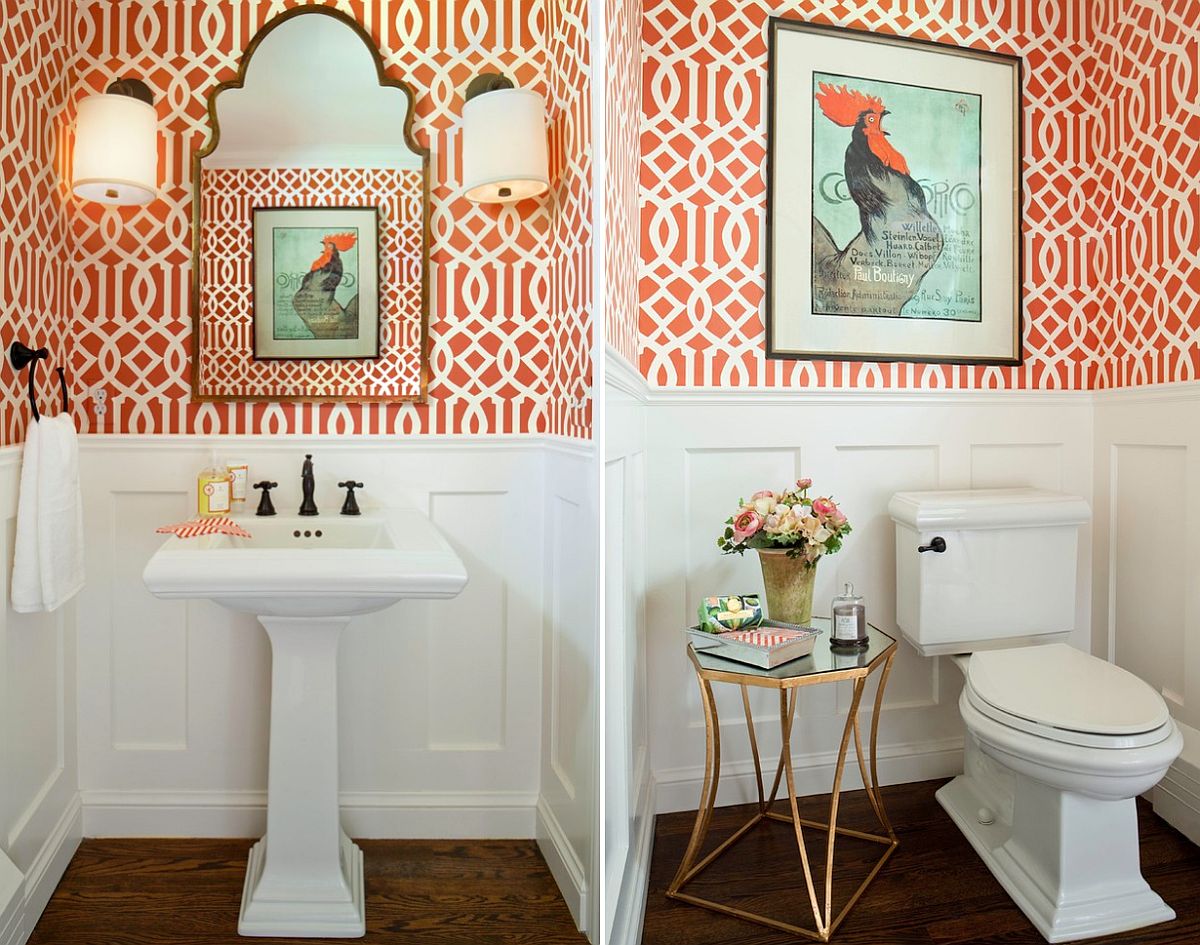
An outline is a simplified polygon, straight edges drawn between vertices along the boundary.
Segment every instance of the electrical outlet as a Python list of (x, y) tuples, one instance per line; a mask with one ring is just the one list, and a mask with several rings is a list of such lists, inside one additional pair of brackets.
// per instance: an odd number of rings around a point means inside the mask
[(93, 404), (93, 412), (99, 418), (104, 417), (108, 409), (108, 391), (104, 388), (95, 388), (91, 393)]

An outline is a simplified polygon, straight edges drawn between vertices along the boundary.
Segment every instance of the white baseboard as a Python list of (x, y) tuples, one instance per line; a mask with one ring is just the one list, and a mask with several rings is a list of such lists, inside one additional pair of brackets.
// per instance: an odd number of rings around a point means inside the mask
[(24, 945), (41, 915), (79, 845), (82, 835), (81, 805), (77, 794), (65, 810), (31, 866), (17, 895), (0, 916), (0, 945)]
[(23, 942), (24, 938), (19, 936), (18, 932), (22, 925), (25, 912), (24, 907), (24, 877), (21, 872), (4, 853), (0, 851), (0, 944), (7, 945)]
[(1184, 737), (1184, 750), (1163, 779), (1151, 792), (1152, 801), (1155, 812), (1194, 843), (1200, 846), (1200, 732), (1186, 725), (1177, 723)]
[[(343, 828), (355, 839), (525, 839), (534, 837), (536, 794), (521, 792), (467, 792), (407, 793), (343, 792), (340, 799)], [(84, 791), (83, 796), (83, 835), (90, 837), (205, 837), (250, 838), (262, 835), (266, 825), (266, 793), (262, 791), (226, 792), (168, 792)]]
[[(878, 770), (881, 784), (900, 784), (953, 776), (963, 772), (963, 741), (960, 736), (936, 741), (880, 746), (878, 753)], [(656, 787), (656, 811), (662, 813), (696, 809), (703, 781), (703, 766), (656, 771), (653, 776)], [(793, 757), (798, 796), (829, 793), (836, 765), (836, 752), (825, 752)], [(748, 760), (722, 764), (718, 789), (717, 806), (729, 806), (757, 801), (753, 762)], [(844, 769), (842, 790), (855, 790), (863, 787), (857, 766), (850, 755)], [(766, 758), (762, 760), (767, 789), (774, 772), (775, 761)]]
[(630, 841), (629, 851), (614, 913), (612, 930), (607, 945), (641, 945), (645, 910), (647, 898), (656, 818), (656, 785), (653, 777), (646, 777), (634, 818), (638, 828)]
[(589, 914), (589, 892), (584, 868), (550, 806), (543, 798), (539, 798), (536, 807), (536, 839), (540, 850), (578, 928), (586, 935), (588, 931), (586, 925)]
[(1173, 765), (1161, 782), (1153, 789), (1152, 796), (1153, 807), (1156, 813), (1195, 844), (1200, 845), (1200, 781), (1193, 770), (1191, 774)]

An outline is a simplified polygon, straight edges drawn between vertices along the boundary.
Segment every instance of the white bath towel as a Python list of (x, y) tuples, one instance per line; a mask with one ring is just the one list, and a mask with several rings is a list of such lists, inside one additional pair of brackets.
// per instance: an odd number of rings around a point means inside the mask
[(77, 438), (73, 419), (69, 415), (61, 414), (30, 425), (24, 446), (10, 603), (17, 612), (54, 611), (79, 591), (84, 584), (84, 549)]

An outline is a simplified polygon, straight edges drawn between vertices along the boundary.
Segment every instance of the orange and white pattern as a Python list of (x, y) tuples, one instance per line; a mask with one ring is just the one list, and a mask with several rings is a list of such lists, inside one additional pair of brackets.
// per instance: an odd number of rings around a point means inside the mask
[[(0, 321), (4, 354), (12, 340), (50, 348), (51, 362), (40, 369), (39, 406), (48, 415), (54, 412), (57, 388), (49, 369), (67, 362), (66, 311), (69, 268), (69, 244), (60, 146), (62, 111), (69, 89), (70, 34), (73, 5), (65, 0), (5, 0), (0, 38)], [(4, 383), (0, 385), (0, 447), (23, 442), (31, 416), (24, 384), (13, 375), (5, 357), (3, 364)]]
[[(1092, 149), (1107, 145), (1092, 124), (1090, 26), (1082, 17), (1091, 4), (1006, 0), (985, 4), (828, 3), (805, 0), (771, 3), (762, 0), (646, 0), (644, 27), (641, 250), (641, 369), (651, 384), (665, 387), (694, 386), (820, 388), (1091, 388), (1105, 376), (1095, 273), (1106, 232), (1092, 199), (1101, 175)], [(1020, 368), (767, 360), (764, 356), (764, 294), (767, 20), (772, 14), (1021, 55), (1025, 66), (1024, 137), (1024, 287), (1026, 363)]]
[(200, 518), (170, 525), (160, 526), (155, 531), (160, 534), (172, 534), (182, 539), (218, 534), (250, 539), (252, 535), (242, 527), (229, 518), (224, 516)]
[(761, 648), (770, 648), (812, 636), (812, 632), (807, 630), (797, 630), (785, 628), (770, 628), (768, 629), (736, 630), (719, 634), (719, 638)]
[[(557, 432), (586, 436), (591, 412), (577, 393), (590, 379), (590, 349), (578, 326), (590, 316), (590, 215), (571, 201), (527, 201), (514, 207), (476, 206), (461, 197), (460, 119), (463, 89), (482, 70), (501, 70), (521, 86), (548, 92), (555, 68), (573, 83), (570, 94), (548, 94), (560, 168), (570, 172), (559, 193), (587, 195), (591, 183), (571, 184), (577, 175), (590, 175), (590, 125), (565, 113), (578, 94), (587, 103), (586, 0), (322, 0), (358, 18), (379, 46), (389, 75), (409, 82), (416, 90), (415, 138), (432, 149), (431, 374), (428, 405), (197, 403), (190, 399), (191, 320), (188, 305), (190, 247), (191, 153), (207, 139), (205, 101), (216, 83), (233, 77), (244, 45), (269, 18), (300, 4), (291, 0), (229, 0), (207, 4), (81, 0), (76, 27), (80, 72), (75, 99), (102, 89), (116, 76), (139, 75), (154, 91), (160, 118), (160, 199), (144, 207), (111, 209), (76, 201), (70, 207), (75, 256), (70, 292), (75, 374), (88, 390), (104, 387), (110, 392), (107, 431), (158, 433), (464, 433), (487, 434)], [(79, 404), (83, 429), (96, 430), (90, 400)], [(560, 284), (568, 311), (556, 309), (553, 284)], [(551, 245), (567, 255), (552, 263)]]
[[(201, 346), (199, 352), (199, 386), (204, 395), (218, 397), (251, 394), (259, 397), (340, 395), (350, 398), (414, 397), (420, 390), (421, 278), (423, 180), (420, 171), (396, 169), (212, 169), (203, 171), (201, 195)], [(329, 360), (255, 360), (253, 312), (253, 207), (310, 207), (323, 205), (372, 206), (379, 208), (379, 309), (380, 357), (373, 359)]]
[(550, 131), (550, 166), (555, 214), (550, 235), (551, 334), (553, 338), (549, 379), (552, 403), (545, 432), (572, 437), (586, 437), (591, 426), (591, 349), (593, 305), (592, 266), (592, 210), (591, 59), (589, 45), (589, 0), (547, 0), (550, 41), (548, 59), (548, 105), (553, 115)]
[(1200, 209), (1195, 186), (1200, 177), (1200, 76), (1196, 75), (1200, 40), (1200, 7), (1192, 0), (1118, 2), (1095, 3), (1094, 43), (1097, 61), (1087, 83), (1096, 101), (1091, 158), (1101, 170), (1095, 201), (1106, 228), (1095, 271), (1100, 330), (1103, 338), (1104, 370), (1099, 386), (1115, 387), (1200, 380)]
[(606, 282), (605, 330), (607, 343), (630, 364), (637, 366), (639, 346), (638, 242), (640, 157), (639, 148), (640, 117), (642, 112), (641, 60), (642, 0), (606, 0), (607, 86), (605, 93), (605, 175), (606, 241), (605, 254)]

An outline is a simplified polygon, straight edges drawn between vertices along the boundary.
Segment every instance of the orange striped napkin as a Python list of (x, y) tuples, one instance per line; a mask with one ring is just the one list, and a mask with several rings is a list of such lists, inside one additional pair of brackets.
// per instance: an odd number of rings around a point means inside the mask
[(793, 630), (782, 628), (770, 628), (733, 631), (720, 634), (720, 638), (765, 648), (776, 646), (808, 635), (803, 631)]
[(155, 533), (173, 534), (180, 538), (188, 538), (213, 534), (223, 534), (236, 537), (251, 538), (251, 534), (227, 517), (200, 518), (180, 523), (158, 527)]

